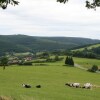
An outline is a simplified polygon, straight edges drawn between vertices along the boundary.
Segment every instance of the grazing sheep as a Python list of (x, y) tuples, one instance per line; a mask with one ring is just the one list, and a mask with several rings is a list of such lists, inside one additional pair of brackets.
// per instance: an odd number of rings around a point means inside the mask
[(31, 85), (27, 84), (22, 84), (23, 87), (27, 88), (31, 88)]
[(65, 85), (72, 87), (72, 83), (66, 83)]
[(65, 85), (72, 87), (76, 87), (76, 88), (80, 87), (80, 83), (66, 83)]
[(80, 87), (80, 83), (73, 83), (72, 86), (77, 88)]
[(83, 87), (81, 88), (92, 89), (92, 84), (88, 83), (85, 83)]
[(37, 85), (36, 88), (41, 88), (41, 85)]

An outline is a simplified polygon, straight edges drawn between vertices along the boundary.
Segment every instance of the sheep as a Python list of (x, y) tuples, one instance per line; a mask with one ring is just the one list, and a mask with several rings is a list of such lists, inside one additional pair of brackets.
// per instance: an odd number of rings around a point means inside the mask
[(80, 83), (73, 83), (72, 86), (77, 88), (80, 87)]
[(36, 88), (41, 88), (41, 85), (37, 85)]
[(92, 88), (92, 84), (88, 83), (85, 83), (83, 87), (81, 88), (91, 89)]
[(76, 88), (80, 87), (80, 83), (67, 83), (64, 85), (67, 85), (71, 87), (76, 87)]
[(31, 85), (27, 84), (22, 84), (23, 87), (27, 88), (31, 88)]
[(72, 83), (66, 83), (65, 85), (72, 87)]

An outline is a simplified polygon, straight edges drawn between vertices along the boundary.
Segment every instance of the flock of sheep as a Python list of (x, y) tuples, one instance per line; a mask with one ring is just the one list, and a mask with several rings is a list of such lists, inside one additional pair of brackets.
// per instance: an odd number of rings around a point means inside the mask
[[(25, 88), (31, 88), (31, 85), (27, 84), (23, 84), (21, 85)], [(36, 88), (41, 88), (41, 85), (37, 85)]]
[(80, 83), (66, 83), (65, 85), (72, 87), (81, 88), (92, 89), (92, 86), (94, 86), (90, 83), (86, 83), (82, 86), (81, 87)]
[[(82, 86), (80, 86), (80, 83), (66, 83), (65, 85), (72, 87), (81, 88), (92, 89), (92, 86), (94, 86), (90, 83), (86, 83)], [(23, 84), (21, 85), (25, 88), (31, 88), (31, 85), (27, 84)], [(41, 88), (41, 85), (37, 85), (36, 88)]]

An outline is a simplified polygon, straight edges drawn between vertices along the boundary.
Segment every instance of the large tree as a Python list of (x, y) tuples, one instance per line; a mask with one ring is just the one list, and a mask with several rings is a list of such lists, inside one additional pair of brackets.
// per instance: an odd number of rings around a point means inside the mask
[(6, 67), (8, 63), (8, 58), (6, 57), (2, 57), (0, 60), (1, 65), (3, 66), (3, 71), (5, 69), (5, 65)]
[[(100, 0), (91, 0), (93, 1), (89, 0), (85, 0), (86, 2), (86, 7), (90, 9), (96, 9), (96, 7), (100, 7)], [(0, 0), (0, 6), (2, 9), (6, 9), (8, 5), (8, 4), (17, 5), (18, 5), (19, 2), (15, 0)], [(57, 0), (57, 2), (64, 3), (65, 3), (70, 0)], [(27, 0), (27, 2), (28, 2), (28, 1)], [(91, 1), (91, 2), (90, 3), (90, 1)]]

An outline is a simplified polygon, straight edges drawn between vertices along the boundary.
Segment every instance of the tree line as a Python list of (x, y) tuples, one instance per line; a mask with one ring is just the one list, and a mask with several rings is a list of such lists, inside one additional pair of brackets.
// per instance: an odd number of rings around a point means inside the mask
[(71, 54), (72, 55), (76, 57), (89, 58), (93, 58), (100, 59), (100, 46), (98, 47), (89, 49), (85, 48), (82, 50), (80, 50), (72, 51)]

